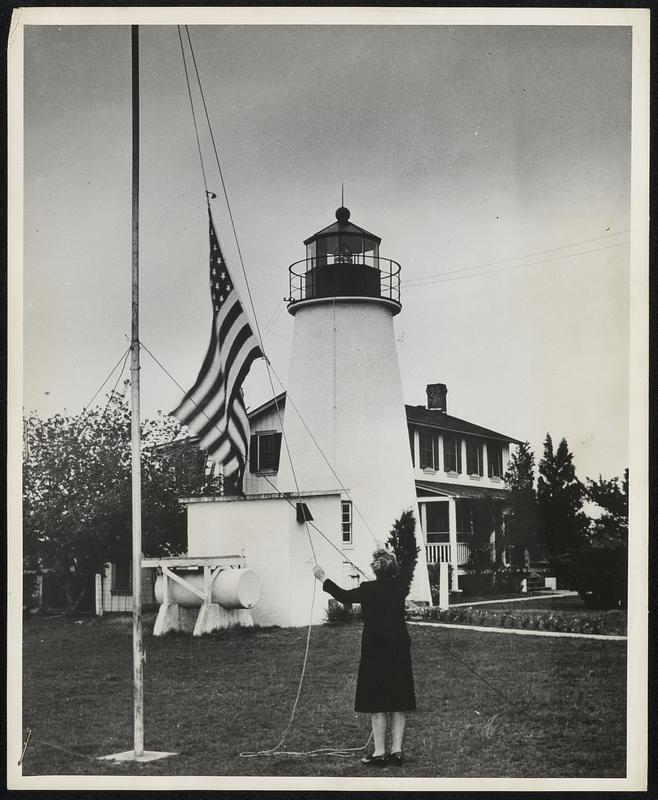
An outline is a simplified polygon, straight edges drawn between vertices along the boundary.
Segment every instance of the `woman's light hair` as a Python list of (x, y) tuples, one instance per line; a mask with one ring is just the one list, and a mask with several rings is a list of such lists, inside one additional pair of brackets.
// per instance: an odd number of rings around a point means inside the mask
[(373, 554), (371, 566), (376, 578), (385, 577), (392, 577), (396, 575), (398, 571), (398, 563), (394, 554), (386, 549), (376, 549)]

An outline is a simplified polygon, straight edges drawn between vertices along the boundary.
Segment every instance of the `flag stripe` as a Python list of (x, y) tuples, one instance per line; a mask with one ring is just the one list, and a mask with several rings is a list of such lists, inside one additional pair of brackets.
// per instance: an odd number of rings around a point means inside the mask
[[(204, 416), (199, 428), (194, 432), (203, 437), (221, 420), (223, 416), (229, 416), (226, 412), (227, 401), (224, 391), (220, 394), (218, 403), (213, 402), (203, 406)], [(237, 376), (230, 375), (231, 383), (227, 379), (226, 386), (228, 387), (232, 385), (239, 388), (246, 377), (252, 362), (257, 357), (260, 352), (251, 350), (251, 357), (246, 356), (244, 361), (239, 368)], [(230, 405), (233, 399), (229, 396), (228, 403)]]
[[(244, 451), (246, 453), (249, 436), (249, 423), (242, 397), (238, 395), (238, 399), (232, 408), (232, 414), (228, 429), (229, 434), (239, 436), (242, 442)], [(206, 448), (210, 451), (216, 451), (217, 457), (221, 457), (222, 453), (221, 447), (227, 440), (226, 432), (220, 432), (216, 426), (212, 426), (201, 441), (200, 447)]]
[[(200, 382), (197, 390), (191, 398), (188, 406), (180, 411), (180, 417), (188, 426), (192, 418), (196, 416), (199, 409), (203, 409), (206, 415), (206, 419), (213, 416), (224, 396), (224, 387), (230, 387), (231, 391), (236, 384), (231, 374), (226, 375), (222, 368), (224, 363), (232, 365), (241, 361), (243, 355), (239, 351), (242, 341), (249, 340), (252, 344), (252, 348), (255, 352), (254, 358), (261, 356), (260, 349), (247, 323), (240, 330), (235, 327), (229, 329), (224, 340), (219, 335), (218, 340), (223, 342), (220, 355), (204, 380)], [(213, 397), (215, 402), (213, 407)]]
[(221, 377), (221, 349), (217, 343), (222, 341), (218, 334), (221, 329), (224, 320), (234, 307), (240, 307), (236, 297), (232, 300), (226, 302), (218, 314), (214, 315), (211, 331), (211, 338), (207, 354), (194, 386), (187, 394), (185, 399), (174, 413), (188, 419), (192, 417), (197, 406), (201, 405), (201, 400)]

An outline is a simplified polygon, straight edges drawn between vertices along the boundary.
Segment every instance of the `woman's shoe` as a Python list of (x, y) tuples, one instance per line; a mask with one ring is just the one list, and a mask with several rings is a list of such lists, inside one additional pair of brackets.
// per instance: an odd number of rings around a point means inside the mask
[(389, 754), (388, 761), (391, 765), (400, 767), (403, 763), (403, 751), (400, 751)]
[(363, 757), (361, 760), (361, 764), (367, 765), (381, 767), (387, 766), (388, 762), (388, 757), (386, 754), (376, 755), (371, 754), (371, 755)]

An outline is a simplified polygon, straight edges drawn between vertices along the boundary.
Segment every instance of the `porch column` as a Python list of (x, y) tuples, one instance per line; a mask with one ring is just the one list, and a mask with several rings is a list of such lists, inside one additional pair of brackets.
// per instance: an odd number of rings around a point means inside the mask
[(420, 525), (422, 533), (422, 545), (425, 549), (427, 542), (427, 514), (426, 503), (419, 502), (418, 506), (420, 514)]
[(455, 591), (458, 587), (457, 570), (458, 565), (457, 552), (457, 530), (456, 507), (456, 501), (454, 497), (448, 497), (448, 510), (450, 557), (450, 563), (452, 566), (452, 579), (450, 589)]
[(489, 479), (488, 464), (488, 450), (486, 441), (483, 441), (483, 476), (485, 479)]

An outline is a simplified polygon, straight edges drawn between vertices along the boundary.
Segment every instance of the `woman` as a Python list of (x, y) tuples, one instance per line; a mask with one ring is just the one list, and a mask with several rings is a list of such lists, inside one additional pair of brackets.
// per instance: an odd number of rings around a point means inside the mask
[[(416, 708), (410, 649), (410, 640), (405, 621), (405, 598), (408, 586), (398, 578), (398, 565), (395, 556), (386, 550), (380, 549), (374, 552), (371, 566), (377, 580), (362, 583), (358, 588), (344, 590), (325, 577), (325, 572), (319, 565), (314, 568), (314, 576), (323, 583), (323, 590), (342, 603), (360, 603), (363, 622), (360, 662), (356, 690), (355, 711), (370, 713), (374, 743), (373, 753), (363, 758), (362, 762), (373, 766), (402, 765), (403, 759), (402, 742), (405, 723), (405, 712)], [(385, 746), (387, 718), (390, 712), (392, 745), (390, 755), (386, 754)]]

